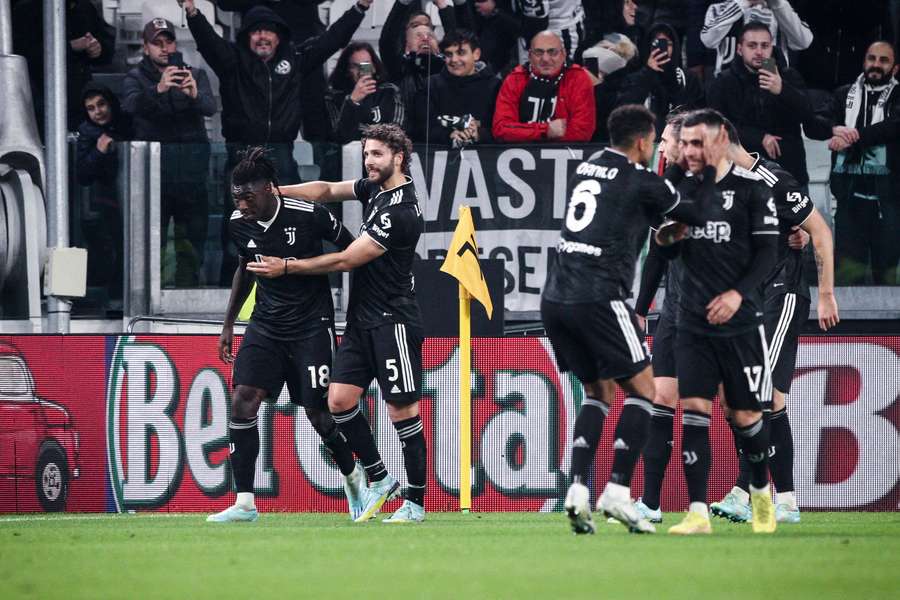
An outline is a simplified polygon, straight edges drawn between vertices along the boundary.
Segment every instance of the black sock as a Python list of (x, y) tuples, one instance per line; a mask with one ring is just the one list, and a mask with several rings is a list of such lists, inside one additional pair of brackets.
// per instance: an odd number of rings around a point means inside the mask
[(661, 490), (667, 466), (670, 460), (673, 441), (673, 425), (675, 410), (667, 406), (654, 404), (652, 408), (649, 437), (643, 452), (644, 466), (644, 487), (641, 501), (648, 507), (654, 510), (660, 508), (660, 500)]
[(738, 432), (737, 428), (733, 423), (729, 422), (729, 426), (731, 430), (739, 468), (737, 480), (735, 482), (735, 486), (749, 493), (750, 471), (749, 464), (745, 457), (743, 450), (743, 444), (742, 439)]
[(592, 397), (585, 397), (575, 422), (573, 432), (573, 441), (570, 472), (571, 482), (586, 484), (589, 470), (591, 466), (602, 431), (604, 421), (609, 409), (608, 405)]
[(737, 427), (736, 431), (741, 438), (742, 447), (750, 468), (750, 483), (755, 489), (760, 489), (768, 485), (768, 466), (769, 432), (767, 419), (761, 418), (753, 424), (747, 427)]
[(334, 422), (332, 426), (322, 437), (323, 443), (340, 469), (342, 475), (349, 476), (354, 470), (356, 465), (353, 454), (346, 437)]
[(701, 412), (685, 410), (682, 417), (683, 427), (682, 452), (685, 476), (688, 490), (689, 501), (707, 503), (708, 483), (711, 465), (711, 454), (709, 434), (710, 422), (710, 416)]
[(251, 419), (232, 418), (229, 423), (229, 433), (231, 448), (230, 459), (236, 492), (254, 492), (254, 485), (255, 467), (260, 445), (256, 416)]
[(794, 492), (793, 474), (794, 458), (794, 447), (791, 427), (785, 408), (780, 409), (769, 416), (770, 440), (773, 451), (770, 456), (769, 465), (771, 476), (777, 492)]
[(393, 423), (400, 439), (401, 443), (408, 483), (405, 498), (423, 507), (426, 484), (427, 451), (423, 424), (419, 416), (409, 418)]
[(614, 450), (613, 463), (609, 481), (620, 485), (629, 486), (634, 468), (648, 439), (652, 404), (651, 400), (641, 397), (634, 396), (626, 398), (614, 434)]
[(332, 413), (333, 418), (344, 435), (350, 447), (362, 463), (370, 482), (380, 481), (386, 477), (387, 473), (376, 445), (370, 426), (359, 405), (358, 404), (347, 411)]

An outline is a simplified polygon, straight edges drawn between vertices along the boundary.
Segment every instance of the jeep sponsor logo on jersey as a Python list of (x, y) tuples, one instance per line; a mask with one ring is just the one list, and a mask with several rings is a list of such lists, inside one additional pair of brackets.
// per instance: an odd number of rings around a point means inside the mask
[(704, 227), (694, 226), (688, 228), (687, 236), (694, 239), (708, 239), (716, 243), (729, 242), (731, 239), (731, 224), (725, 221), (708, 221)]

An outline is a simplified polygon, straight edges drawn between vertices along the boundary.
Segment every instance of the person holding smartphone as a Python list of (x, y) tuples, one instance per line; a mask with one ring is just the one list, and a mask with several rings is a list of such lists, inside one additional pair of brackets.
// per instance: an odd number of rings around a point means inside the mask
[(684, 68), (681, 59), (682, 53), (678, 34), (669, 23), (659, 22), (651, 27), (648, 33), (649, 44), (642, 51), (641, 55), (646, 58), (644, 67), (628, 75), (621, 90), (619, 102), (647, 105), (657, 118), (656, 128), (657, 136), (661, 136), (666, 124), (666, 117), (676, 106), (686, 110), (701, 108), (704, 104), (705, 95), (702, 83), (696, 74)]
[(805, 187), (809, 180), (801, 124), (812, 112), (812, 106), (806, 92), (806, 86), (800, 74), (783, 64), (775, 51), (774, 40), (768, 25), (753, 20), (741, 28), (736, 53), (740, 59), (732, 62), (730, 67), (712, 82), (707, 92), (708, 106), (722, 112), (736, 127), (747, 151), (760, 153), (764, 158), (776, 161)]
[(208, 220), (206, 180), (208, 180), (209, 146), (204, 118), (216, 113), (216, 103), (205, 71), (187, 66), (177, 47), (174, 24), (164, 19), (154, 17), (143, 28), (143, 60), (126, 75), (123, 84), (123, 107), (134, 119), (135, 139), (162, 142), (162, 180), (161, 184), (162, 246), (164, 252), (169, 241), (168, 232), (170, 220), (174, 222), (174, 279), (167, 278), (163, 285), (191, 288), (200, 284)]
[(385, 81), (385, 68), (371, 44), (364, 42), (352, 42), (341, 52), (334, 70), (329, 78), (325, 102), (331, 122), (333, 141), (343, 144), (359, 139), (362, 129), (370, 124), (393, 123), (404, 129), (407, 123), (405, 106), (398, 86)]

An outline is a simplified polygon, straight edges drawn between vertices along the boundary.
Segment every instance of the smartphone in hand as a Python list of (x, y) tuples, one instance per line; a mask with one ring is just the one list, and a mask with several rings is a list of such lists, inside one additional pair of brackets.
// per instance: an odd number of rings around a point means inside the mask
[(760, 69), (775, 74), (778, 72), (776, 62), (774, 58), (771, 57), (763, 60)]

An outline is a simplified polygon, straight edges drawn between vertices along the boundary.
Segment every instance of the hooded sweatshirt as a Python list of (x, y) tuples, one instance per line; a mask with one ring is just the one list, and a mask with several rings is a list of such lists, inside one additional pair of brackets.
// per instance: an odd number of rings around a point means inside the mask
[[(81, 186), (100, 185), (108, 188), (106, 196), (117, 199), (117, 194), (115, 189), (118, 165), (118, 159), (115, 145), (111, 146), (108, 152), (104, 153), (97, 148), (97, 141), (104, 133), (116, 141), (124, 141), (132, 139), (132, 125), (130, 117), (124, 113), (116, 96), (108, 87), (89, 81), (82, 92), (80, 104), (84, 121), (78, 127), (79, 134), (76, 152), (76, 177)], [(108, 124), (100, 126), (90, 120), (84, 107), (86, 98), (98, 95), (104, 97), (109, 104), (112, 117)]]
[(492, 139), (491, 131), (495, 102), (502, 81), (495, 76), (491, 67), (479, 61), (472, 75), (463, 77), (454, 76), (445, 69), (430, 78), (430, 97), (423, 91), (419, 96), (418, 101), (422, 106), (420, 114), (424, 116), (426, 104), (431, 126), (427, 132), (422, 131), (416, 132), (415, 139), (427, 140), (433, 143), (450, 144), (450, 133), (455, 129), (449, 124), (457, 117), (471, 116), (480, 122), (479, 143), (491, 143)]
[[(267, 7), (259, 6), (247, 11), (236, 43), (231, 43), (219, 37), (200, 11), (186, 19), (201, 54), (219, 78), (222, 103), (223, 136), (228, 142), (249, 143), (292, 143), (297, 137), (302, 120), (301, 85), (303, 77), (314, 69), (321, 67), (330, 56), (348, 44), (365, 14), (355, 5), (349, 9), (322, 35), (308, 40), (297, 47), (291, 43), (290, 32), (285, 21)], [(280, 40), (274, 56), (267, 63), (251, 51), (248, 44), (249, 34), (264, 23), (278, 33)]]

